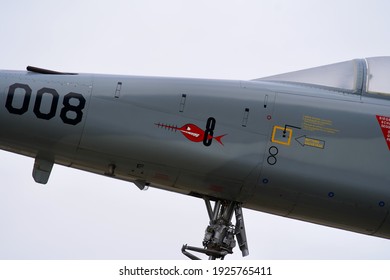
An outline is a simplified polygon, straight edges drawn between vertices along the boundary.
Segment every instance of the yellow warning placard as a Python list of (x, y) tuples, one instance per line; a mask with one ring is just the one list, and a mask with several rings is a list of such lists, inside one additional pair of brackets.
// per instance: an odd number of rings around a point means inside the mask
[(304, 140), (304, 146), (308, 146), (321, 149), (324, 149), (325, 144), (326, 143), (322, 140), (311, 138), (306, 137)]
[(324, 140), (312, 138), (305, 135), (301, 136), (294, 139), (303, 147), (306, 146), (320, 149), (324, 149), (325, 147), (325, 142)]

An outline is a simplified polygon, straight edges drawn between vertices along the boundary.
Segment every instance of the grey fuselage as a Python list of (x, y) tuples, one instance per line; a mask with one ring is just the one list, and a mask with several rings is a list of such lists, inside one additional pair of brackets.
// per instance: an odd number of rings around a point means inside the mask
[[(139, 187), (150, 186), (195, 196), (223, 199), (240, 202), (247, 208), (371, 235), (390, 238), (390, 220), (388, 216), (390, 203), (390, 152), (382, 130), (390, 113), (390, 100), (371, 96), (297, 84), (260, 81), (236, 81), (85, 74), (69, 75), (46, 74), (21, 71), (1, 71), (0, 76), (0, 147), (5, 150), (37, 158), (33, 174), (37, 182), (46, 183), (53, 163), (59, 164), (133, 182)], [(386, 119), (380, 123), (381, 115)]]

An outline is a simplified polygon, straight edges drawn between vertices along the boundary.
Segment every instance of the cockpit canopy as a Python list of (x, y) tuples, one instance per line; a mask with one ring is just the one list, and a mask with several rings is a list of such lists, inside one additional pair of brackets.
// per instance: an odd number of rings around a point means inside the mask
[(334, 89), (335, 90), (354, 93), (358, 94), (367, 93), (382, 95), (390, 97), (390, 57), (371, 57), (373, 58), (357, 59), (303, 70), (257, 79), (257, 81), (268, 81), (297, 83)]

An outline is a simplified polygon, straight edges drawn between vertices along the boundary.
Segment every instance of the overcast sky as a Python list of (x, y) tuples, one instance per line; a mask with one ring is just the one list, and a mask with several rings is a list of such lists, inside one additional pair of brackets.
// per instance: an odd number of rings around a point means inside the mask
[[(390, 55), (390, 2), (385, 0), (357, 1), (334, 0), (320, 1), (255, 0), (251, 1), (156, 0), (124, 1), (84, 1), (78, 0), (54, 1), (0, 0), (0, 69), (23, 70), (28, 65), (71, 72), (234, 79), (247, 80), (357, 58)], [(0, 151), (0, 259), (186, 259), (180, 252), (182, 244), (200, 246), (208, 220), (203, 200), (151, 188), (147, 191), (139, 191), (133, 184), (55, 165), (47, 186), (37, 185), (32, 178), (33, 159)], [(311, 224), (244, 209), (250, 254), (246, 259), (390, 259), (390, 241)], [(226, 259), (241, 259), (240, 251), (236, 247), (235, 254)]]

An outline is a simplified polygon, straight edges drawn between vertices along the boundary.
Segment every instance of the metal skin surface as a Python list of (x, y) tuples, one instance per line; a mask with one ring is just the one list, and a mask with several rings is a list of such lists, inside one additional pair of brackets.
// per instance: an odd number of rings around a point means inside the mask
[(262, 81), (234, 81), (82, 74), (74, 75), (48, 74), (19, 71), (1, 71), (0, 76), (0, 145), (2, 149), (36, 158), (33, 175), (36, 182), (45, 183), (49, 177), (52, 163), (59, 164), (133, 182), (139, 187), (151, 186), (190, 195), (240, 202), (243, 207), (329, 226), (390, 239), (390, 178), (389, 174), (390, 152), (376, 116), (389, 116), (390, 100), (365, 94), (361, 95), (303, 85)]

